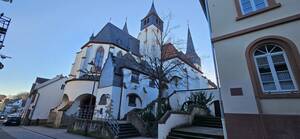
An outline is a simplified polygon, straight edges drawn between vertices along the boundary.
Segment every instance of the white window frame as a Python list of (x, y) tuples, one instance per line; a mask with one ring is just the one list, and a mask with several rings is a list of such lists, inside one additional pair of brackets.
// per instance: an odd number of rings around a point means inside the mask
[[(291, 69), (290, 64), (286, 55), (285, 50), (280, 47), (276, 45), (273, 47), (278, 47), (282, 49), (282, 51), (281, 52), (271, 53), (269, 52), (265, 54), (256, 56), (253, 53), (255, 65), (256, 66), (257, 74), (258, 74), (261, 87), (264, 93), (268, 93), (273, 94), (275, 93), (282, 94), (297, 91), (298, 89), (293, 73)], [(285, 63), (287, 65), (288, 71), (290, 75), (292, 82), (294, 86), (294, 89), (285, 89), (285, 90), (281, 88), (280, 84), (274, 64), (272, 58), (272, 56), (276, 55), (280, 55), (281, 53), (284, 57)], [(264, 88), (262, 79), (259, 71), (258, 64), (256, 58), (267, 57), (267, 62), (268, 60), (269, 67), (271, 71), (272, 77), (275, 84), (276, 90), (265, 90)]]
[[(258, 10), (255, 4), (254, 0), (249, 0), (251, 4), (251, 6), (253, 10), (252, 12), (256, 11)], [(242, 3), (242, 2), (243, 1), (239, 0), (239, 3), (241, 8), (240, 8), (243, 15), (245, 15), (251, 13), (251, 12), (245, 13)], [(266, 0), (264, 0), (264, 1), (266, 5), (267, 8), (269, 5), (268, 1)]]

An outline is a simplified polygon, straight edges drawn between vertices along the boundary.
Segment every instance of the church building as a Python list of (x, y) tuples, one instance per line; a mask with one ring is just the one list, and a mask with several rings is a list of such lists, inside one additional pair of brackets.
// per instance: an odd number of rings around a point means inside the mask
[(141, 25), (140, 32), (137, 37), (132, 36), (128, 30), (126, 22), (122, 29), (109, 22), (96, 35), (92, 35), (87, 43), (81, 47), (80, 51), (76, 53), (76, 57), (71, 69), (70, 75), (65, 85), (63, 102), (51, 111), (56, 112), (63, 111), (64, 116), (78, 115), (82, 118), (90, 119), (105, 118), (109, 115), (115, 119), (123, 119), (130, 110), (137, 108), (143, 108), (153, 101), (157, 99), (159, 92), (154, 83), (156, 79), (151, 79), (147, 68), (151, 65), (151, 61), (147, 60), (149, 58), (155, 58), (160, 59), (165, 63), (170, 63), (174, 61), (181, 63), (184, 75), (177, 75), (181, 72), (177, 72), (169, 76), (170, 79), (164, 92), (164, 96), (167, 96), (176, 90), (188, 90), (210, 88), (216, 87), (215, 84), (205, 77), (201, 69), (201, 60), (195, 50), (190, 29), (188, 28), (186, 50), (186, 54), (180, 51), (170, 42), (160, 45), (159, 40), (164, 33), (164, 22), (157, 13), (153, 3), (147, 15), (141, 21)]

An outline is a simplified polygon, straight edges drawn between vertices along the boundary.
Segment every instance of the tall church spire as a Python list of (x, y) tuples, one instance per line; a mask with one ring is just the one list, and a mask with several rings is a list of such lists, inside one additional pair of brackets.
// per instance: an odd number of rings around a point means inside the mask
[(188, 26), (188, 30), (187, 43), (187, 47), (186, 54), (190, 54), (195, 52), (195, 50), (192, 38), (190, 31), (190, 29)]
[(191, 34), (190, 29), (188, 26), (188, 31), (187, 42), (186, 55), (192, 63), (200, 66), (201, 68), (201, 60), (199, 56), (197, 54), (195, 50)]
[(123, 30), (123, 31), (127, 33), (128, 34), (129, 34), (127, 24), (127, 17), (124, 25)]
[(154, 2), (153, 0), (151, 7), (151, 8), (148, 13), (147, 16), (152, 15), (150, 14), (158, 15), (155, 8)]

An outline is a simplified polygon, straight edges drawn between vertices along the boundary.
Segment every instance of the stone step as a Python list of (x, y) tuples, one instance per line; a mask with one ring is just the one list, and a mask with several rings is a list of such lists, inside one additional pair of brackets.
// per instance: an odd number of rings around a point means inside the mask
[(195, 116), (195, 118), (193, 120), (193, 125), (198, 126), (211, 127), (215, 127), (222, 128), (222, 123), (220, 118), (213, 117), (201, 116)]
[(195, 116), (194, 119), (194, 121), (200, 121), (198, 120), (204, 121), (208, 121), (221, 122), (221, 118), (215, 117), (201, 116)]
[(123, 138), (136, 137), (140, 136), (139, 132), (138, 131), (132, 124), (128, 123), (120, 123), (119, 126), (119, 131), (120, 131), (118, 135), (119, 138)]
[(206, 127), (194, 126), (190, 126), (192, 127), (178, 128), (172, 129), (168, 136), (166, 137), (169, 139), (222, 139), (224, 138), (223, 133), (223, 129), (221, 128)]
[(141, 135), (139, 134), (124, 134), (117, 136), (120, 138), (124, 138), (135, 137), (139, 137)]
[(168, 135), (166, 139), (185, 139), (183, 138), (174, 136)]
[(140, 134), (135, 130), (131, 130), (129, 131), (123, 131), (119, 132), (119, 135), (130, 134)]
[(220, 123), (207, 123), (203, 122), (201, 123), (197, 122), (193, 122), (193, 124), (191, 125), (197, 126), (210, 127), (222, 128), (222, 124)]
[(169, 139), (169, 138), (173, 139), (171, 138), (175, 139), (173, 138), (178, 139), (215, 139), (217, 138), (213, 138), (204, 136), (197, 135), (199, 136), (194, 135), (184, 134), (176, 133), (174, 133), (170, 135), (166, 138)]
[(214, 138), (222, 138), (222, 136), (212, 134), (203, 132), (198, 132), (200, 133), (193, 132), (179, 131), (173, 130), (170, 135), (173, 136), (181, 137), (186, 138), (196, 139), (211, 138), (211, 139)]
[(120, 132), (123, 131), (132, 131), (132, 130), (136, 131), (136, 129), (132, 127), (128, 127), (124, 128), (120, 128), (119, 130)]
[(123, 128), (123, 127), (127, 128), (125, 127), (132, 127), (134, 125), (128, 124), (119, 124), (119, 127)]

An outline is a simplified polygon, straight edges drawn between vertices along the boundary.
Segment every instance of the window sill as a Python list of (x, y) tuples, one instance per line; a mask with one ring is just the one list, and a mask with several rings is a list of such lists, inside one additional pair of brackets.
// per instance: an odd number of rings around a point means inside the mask
[(300, 92), (298, 91), (294, 91), (292, 92), (287, 92), (280, 94), (279, 93), (275, 94), (269, 94), (261, 93), (260, 97), (259, 95), (260, 99), (287, 99), (300, 98)]
[(236, 21), (237, 21), (250, 17), (263, 13), (277, 8), (281, 7), (281, 4), (279, 3), (277, 3), (275, 4), (262, 9), (249, 13), (245, 15), (239, 15), (237, 18), (236, 16)]

